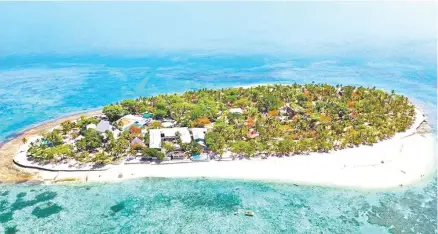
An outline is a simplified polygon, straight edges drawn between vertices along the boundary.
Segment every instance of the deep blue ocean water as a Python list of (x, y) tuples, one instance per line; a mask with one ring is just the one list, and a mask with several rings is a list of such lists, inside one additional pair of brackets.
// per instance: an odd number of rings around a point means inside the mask
[[(436, 233), (437, 217), (436, 177), (414, 187), (384, 192), (366, 192), (259, 182), (169, 179), (139, 179), (120, 183), (59, 185), (46, 186), (22, 184), (0, 184), (0, 231), (27, 233)], [(172, 54), (137, 57), (85, 56), (71, 57), (67, 56), (12, 56), (0, 58), (0, 142), (5, 141), (20, 131), (35, 124), (72, 113), (100, 107), (123, 99), (204, 88), (217, 88), (264, 83), (308, 83), (313, 81), (320, 83), (374, 86), (406, 95), (425, 110), (433, 127), (436, 132), (436, 62), (419, 58), (412, 60), (390, 56), (355, 56), (300, 57), (285, 55), (201, 55)], [(253, 210), (256, 215), (250, 218), (234, 212), (248, 209)]]

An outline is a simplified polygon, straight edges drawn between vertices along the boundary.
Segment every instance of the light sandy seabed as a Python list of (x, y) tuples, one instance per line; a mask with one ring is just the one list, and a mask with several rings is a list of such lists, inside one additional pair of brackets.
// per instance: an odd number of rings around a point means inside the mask
[[(45, 130), (52, 128), (64, 120), (77, 118), (77, 115), (47, 123), (26, 132), (21, 136), (5, 144), (0, 150), (0, 155), (5, 155), (9, 160), (9, 164), (5, 163), (6, 157), (2, 157), (2, 165), (8, 165), (6, 172), (11, 172), (11, 176), (2, 174), (1, 180), (10, 181), (30, 178), (47, 182), (78, 181), (101, 182), (111, 182), (134, 178), (147, 177), (182, 178), (211, 178), (252, 180), (286, 182), (309, 185), (315, 185), (335, 187), (344, 187), (360, 189), (385, 189), (411, 185), (433, 176), (436, 169), (436, 161), (435, 150), (436, 140), (431, 133), (421, 133), (416, 130), (424, 120), (423, 113), (417, 109), (415, 122), (410, 129), (405, 132), (396, 134), (393, 138), (383, 141), (372, 146), (363, 146), (325, 153), (312, 153), (308, 155), (300, 155), (280, 158), (272, 157), (265, 160), (259, 159), (227, 161), (215, 161), (195, 163), (156, 165), (139, 164), (135, 165), (113, 165), (106, 171), (56, 172), (26, 169), (31, 175), (27, 174), (23, 177), (18, 176), (21, 172), (11, 167), (12, 158), (22, 144), (21, 140), (22, 136), (28, 137), (39, 134)], [(86, 115), (93, 115), (99, 113), (95, 111)]]

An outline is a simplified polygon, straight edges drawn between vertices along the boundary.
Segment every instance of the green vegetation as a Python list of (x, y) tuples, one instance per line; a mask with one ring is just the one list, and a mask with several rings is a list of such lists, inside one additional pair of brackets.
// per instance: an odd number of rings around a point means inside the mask
[(47, 143), (48, 144), (56, 146), (62, 144), (63, 139), (61, 135), (59, 130), (56, 129), (51, 132), (44, 134), (43, 136)]
[(147, 149), (144, 149), (142, 157), (147, 158), (153, 158), (155, 157), (159, 159), (159, 160), (163, 160), (165, 156), (162, 152), (156, 149), (149, 148), (145, 148)]
[(162, 147), (165, 151), (166, 152), (174, 151), (176, 148), (172, 143), (168, 142), (164, 142)]
[[(260, 86), (249, 88), (232, 88), (216, 90), (203, 89), (196, 91), (189, 91), (182, 94), (169, 94), (150, 97), (141, 97), (135, 100), (126, 100), (120, 103), (107, 106), (102, 110), (112, 124), (121, 130), (120, 118), (127, 114), (140, 115), (147, 112), (153, 114), (154, 120), (148, 125), (148, 129), (161, 128), (163, 118), (175, 119), (177, 127), (208, 127), (205, 142), (209, 151), (220, 155), (227, 150), (249, 158), (259, 153), (289, 155), (313, 152), (326, 152), (366, 144), (372, 144), (390, 137), (396, 133), (407, 129), (413, 122), (415, 110), (406, 97), (372, 88), (321, 84), (312, 84), (300, 85), (285, 85)], [(62, 130), (55, 130), (44, 135), (43, 140), (47, 144), (33, 145), (29, 151), (34, 159), (43, 160), (53, 160), (60, 157), (70, 157), (85, 162), (108, 163), (127, 155), (141, 153), (144, 158), (156, 157), (161, 160), (165, 157), (162, 151), (148, 148), (149, 140), (149, 133), (143, 134), (141, 128), (131, 127), (123, 132), (116, 138), (110, 131), (100, 133), (93, 129), (86, 129), (87, 124), (98, 123), (99, 119), (82, 117), (77, 121), (67, 121), (61, 124)], [(204, 149), (198, 142), (183, 144), (178, 134), (176, 143), (188, 154), (200, 154)], [(79, 136), (74, 145), (66, 146), (62, 139), (68, 133), (75, 138)], [(175, 150), (175, 144), (163, 142), (163, 151), (167, 152)], [(131, 143), (136, 138), (147, 146), (134, 147)], [(229, 111), (233, 108), (241, 108), (243, 112), (237, 111)], [(78, 131), (77, 135), (71, 132)]]
[(101, 134), (99, 134), (96, 130), (92, 129), (86, 129), (88, 130), (84, 130), (83, 133), (84, 138), (76, 142), (76, 146), (79, 151), (87, 150), (89, 151), (97, 148), (101, 146), (103, 140)]
[(125, 111), (122, 106), (118, 105), (108, 105), (110, 106), (105, 106), (103, 110), (103, 113), (108, 117), (109, 121), (115, 121), (119, 119), (123, 116), (124, 116)]
[(61, 123), (61, 125), (63, 134), (66, 134), (74, 128), (76, 127), (76, 124), (73, 122), (68, 120)]
[(225, 138), (218, 132), (207, 132), (205, 136), (205, 141), (211, 151), (218, 154), (222, 154), (224, 150), (225, 146)]
[(186, 144), (182, 144), (182, 149), (187, 152), (188, 152), (189, 155), (194, 155), (202, 153), (203, 149), (201, 145), (194, 141), (191, 142)]
[(87, 125), (92, 124), (96, 124), (100, 121), (94, 118), (88, 118), (84, 116), (81, 116), (81, 117), (78, 122), (76, 122), (75, 126), (81, 129), (85, 129)]
[(55, 160), (55, 157), (72, 157), (73, 155), (72, 147), (69, 145), (60, 145), (52, 147), (48, 147), (44, 145), (40, 146), (42, 147), (30, 147), (29, 151), (28, 151), (31, 156), (32, 154), (32, 158), (38, 160), (47, 160), (51, 161)]

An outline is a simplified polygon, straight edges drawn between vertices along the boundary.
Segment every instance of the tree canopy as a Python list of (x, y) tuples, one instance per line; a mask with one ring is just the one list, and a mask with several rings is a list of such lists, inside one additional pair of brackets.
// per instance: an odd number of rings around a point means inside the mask
[(125, 113), (125, 109), (120, 105), (110, 105), (104, 107), (103, 112), (108, 118), (108, 120), (112, 122), (117, 120), (121, 118)]
[[(136, 154), (140, 151), (146, 157), (164, 158), (164, 154), (158, 150), (147, 148), (149, 141), (149, 133), (141, 134), (143, 130), (162, 128), (163, 118), (171, 118), (177, 127), (208, 127), (205, 137), (205, 143), (209, 151), (220, 154), (227, 150), (250, 158), (258, 153), (268, 153), (286, 155), (313, 152), (324, 152), (367, 144), (373, 144), (393, 136), (398, 132), (405, 131), (414, 122), (415, 108), (407, 98), (394, 92), (389, 93), (373, 88), (320, 84), (302, 84), (285, 85), (263, 85), (249, 88), (203, 89), (177, 94), (166, 94), (150, 97), (141, 97), (134, 100), (125, 100), (118, 104), (112, 104), (105, 107), (103, 112), (111, 122), (121, 124), (120, 118), (127, 114), (140, 115), (145, 112), (152, 113), (154, 120), (146, 127), (132, 127), (120, 134), (117, 140), (110, 131), (103, 134), (93, 129), (85, 129), (89, 123), (98, 123), (98, 119), (82, 117), (76, 121), (66, 121), (61, 124), (61, 129), (44, 134), (43, 138), (48, 144), (32, 147), (29, 151), (37, 158), (45, 158), (49, 160), (62, 155), (66, 157), (76, 157), (82, 160), (96, 160), (104, 164), (106, 156), (110, 161), (133, 152)], [(165, 151), (172, 151), (178, 145), (189, 154), (200, 154), (204, 149), (202, 142), (183, 143), (178, 132), (175, 144), (166, 143), (162, 144)], [(81, 137), (73, 145), (65, 146), (62, 135), (74, 128), (79, 128)], [(130, 142), (135, 138), (146, 145), (134, 150)], [(240, 108), (237, 112), (234, 108)]]

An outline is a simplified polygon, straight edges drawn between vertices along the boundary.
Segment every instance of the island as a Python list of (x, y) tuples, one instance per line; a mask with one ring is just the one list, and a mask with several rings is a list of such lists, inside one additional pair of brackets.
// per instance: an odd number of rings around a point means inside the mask
[[(390, 164), (395, 159), (394, 152), (402, 152), (401, 147), (406, 149), (405, 138), (415, 135), (425, 119), (423, 115), (405, 96), (375, 88), (321, 84), (263, 85), (218, 89), (204, 89), (177, 94), (166, 94), (150, 97), (140, 97), (134, 100), (126, 100), (104, 107), (101, 113), (63, 121), (42, 134), (21, 138), (22, 143), (13, 161), (22, 168), (39, 170), (39, 177), (68, 180), (74, 178), (84, 180), (101, 180), (143, 177), (205, 177), (246, 179), (245, 173), (253, 179), (262, 179), (301, 182), (308, 184), (330, 184), (330, 180), (321, 183), (309, 173), (321, 173), (329, 167), (345, 171), (362, 167)], [(415, 176), (417, 181), (435, 166), (428, 160), (429, 168)], [(292, 172), (287, 172), (283, 178), (276, 178), (274, 170), (288, 171), (287, 164)], [(273, 174), (265, 176), (251, 176), (255, 170), (263, 170), (257, 172)], [(430, 158), (430, 149), (423, 153)], [(422, 145), (429, 140), (421, 138)], [(262, 164), (270, 165), (268, 171)], [(301, 172), (309, 176), (296, 175)], [(376, 154), (377, 150), (385, 155)]]

